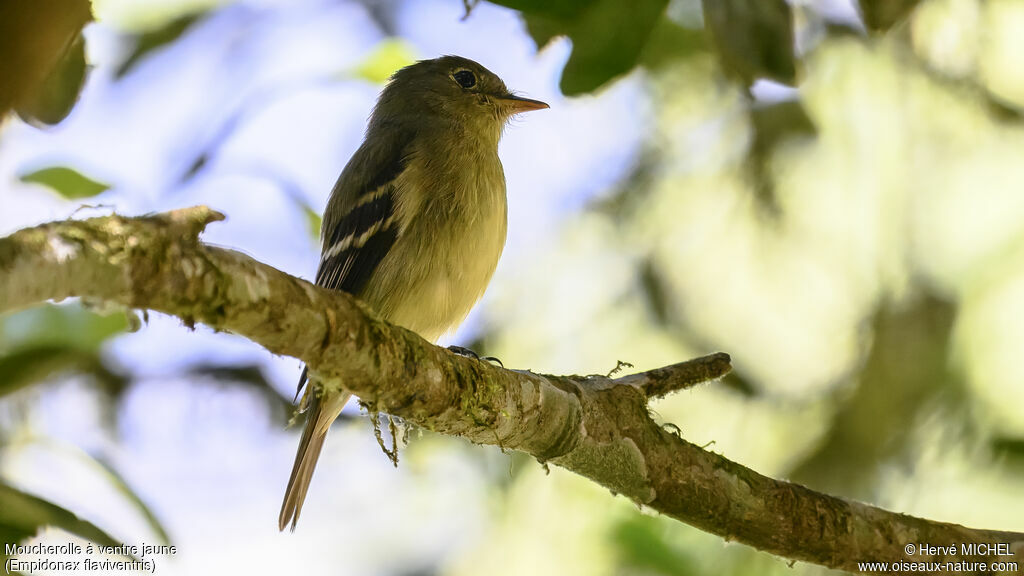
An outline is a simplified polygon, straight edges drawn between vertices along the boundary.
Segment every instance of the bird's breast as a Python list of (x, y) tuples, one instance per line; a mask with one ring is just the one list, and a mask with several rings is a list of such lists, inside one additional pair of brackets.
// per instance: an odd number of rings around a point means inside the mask
[[(368, 287), (364, 299), (389, 321), (415, 331), (431, 342), (458, 326), (483, 294), (493, 274), (504, 246), (507, 224), (507, 211), (503, 171), (495, 153), (489, 157), (481, 156), (459, 170), (444, 170), (447, 174), (417, 174), (415, 165), (408, 179), (399, 186), (433, 181), (432, 189), (411, 194), (403, 192), (398, 196), (416, 199), (413, 213), (404, 214), (405, 227), (375, 276), (379, 281)], [(409, 205), (398, 208), (409, 210)]]

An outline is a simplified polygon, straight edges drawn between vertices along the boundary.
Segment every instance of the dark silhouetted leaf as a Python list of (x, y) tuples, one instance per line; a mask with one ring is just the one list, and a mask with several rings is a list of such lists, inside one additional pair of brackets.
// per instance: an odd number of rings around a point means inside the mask
[(560, 85), (563, 94), (572, 95), (594, 91), (615, 77), (625, 74), (634, 67), (656, 23), (661, 16), (667, 4), (667, 0), (640, 0), (633, 2), (622, 2), (618, 0), (598, 0), (576, 22), (570, 35), (573, 42), (573, 52), (564, 70)]
[(204, 13), (199, 12), (187, 14), (170, 21), (155, 29), (142, 33), (135, 38), (134, 47), (126, 60), (117, 68), (115, 75), (119, 79), (131, 72), (144, 58), (152, 52), (176, 40), (197, 21)]
[[(76, 43), (82, 29), (92, 18), (89, 0), (0, 1), (0, 104), (0, 118), (13, 109), (19, 109), (27, 120), (39, 123), (55, 123), (65, 116), (75, 101), (84, 76), (84, 52), (82, 43)], [(77, 67), (81, 69), (81, 74), (73, 73)]]
[(754, 398), (762, 395), (762, 391), (744, 374), (739, 373), (735, 370), (721, 380), (720, 385), (725, 388), (747, 398)]
[(860, 0), (859, 3), (865, 26), (872, 32), (884, 32), (907, 17), (913, 11), (919, 0)]
[(652, 32), (667, 6), (667, 0), (638, 0), (631, 2), (616, 0), (562, 0), (547, 2), (540, 0), (494, 0), (495, 3), (519, 10), (523, 15), (531, 35), (539, 47), (544, 47), (554, 36), (565, 35), (571, 39), (574, 48), (564, 70), (560, 85), (562, 92), (567, 95), (576, 95), (596, 90), (614, 78), (628, 72), (635, 66)]
[(661, 18), (652, 31), (639, 61), (649, 69), (657, 69), (676, 61), (707, 53), (710, 47), (705, 30), (688, 28), (680, 25), (668, 18)]
[(79, 35), (71, 44), (55, 66), (45, 78), (33, 97), (21, 101), (16, 108), (18, 115), (27, 122), (35, 124), (56, 125), (69, 115), (79, 97), (87, 75), (87, 68), (85, 56), (85, 40)]
[(99, 352), (101, 345), (111, 336), (122, 333), (130, 326), (129, 314), (126, 310), (103, 315), (86, 309), (78, 304), (41, 306), (5, 316), (0, 321), (0, 397), (59, 373), (70, 372), (91, 375), (104, 391), (116, 394), (127, 386), (129, 380), (117, 370), (109, 367)]
[(0, 481), (0, 533), (5, 534), (8, 542), (20, 542), (37, 534), (40, 528), (48, 526), (56, 527), (83, 538), (105, 546), (120, 546), (121, 543), (93, 524), (79, 518), (73, 513), (64, 508), (50, 502), (23, 492)]
[(122, 377), (109, 369), (96, 351), (84, 350), (62, 344), (44, 344), (36, 346), (23, 347), (0, 355), (0, 397), (11, 393), (57, 374), (70, 372), (94, 375), (98, 380), (112, 388), (122, 388), (126, 382)]
[(255, 364), (241, 365), (223, 365), (199, 364), (189, 368), (188, 374), (194, 376), (210, 377), (215, 379), (252, 384), (261, 387), (266, 387), (270, 386), (269, 382), (266, 378), (261, 367)]
[(667, 294), (668, 287), (662, 278), (652, 258), (645, 258), (640, 266), (640, 285), (645, 296), (645, 301), (654, 319), (658, 326), (667, 326), (670, 322), (670, 300)]
[(723, 67), (727, 73), (738, 78), (749, 85), (759, 78), (765, 78), (791, 85), (796, 84), (796, 61), (794, 53), (794, 36), (791, 9), (785, 0), (702, 0), (706, 27), (710, 32)]
[(196, 157), (183, 174), (181, 178), (181, 182), (187, 182), (193, 178), (205, 168), (209, 162), (210, 158), (207, 153), (203, 152)]
[(1024, 465), (1024, 438), (1018, 437), (996, 437), (991, 440), (991, 448), (995, 457), (1019, 466)]
[(756, 104), (750, 107), (750, 117), (754, 133), (753, 147), (759, 154), (763, 154), (771, 150), (780, 142), (793, 137), (812, 136), (816, 134), (816, 128), (799, 100), (785, 100), (764, 105)]
[(556, 21), (567, 22), (578, 17), (584, 11), (601, 0), (498, 0), (494, 3), (518, 10), (526, 16), (533, 17), (541, 17)]
[(816, 128), (799, 100), (786, 100), (767, 104), (756, 103), (748, 107), (753, 136), (747, 159), (753, 181), (756, 198), (766, 214), (777, 216), (779, 208), (775, 194), (774, 181), (769, 169), (769, 163), (772, 152), (779, 143), (792, 138), (809, 137), (816, 135)]
[(50, 188), (67, 199), (79, 199), (91, 197), (110, 189), (109, 185), (97, 182), (68, 167), (57, 166), (44, 169), (20, 176), (21, 182), (41, 184)]

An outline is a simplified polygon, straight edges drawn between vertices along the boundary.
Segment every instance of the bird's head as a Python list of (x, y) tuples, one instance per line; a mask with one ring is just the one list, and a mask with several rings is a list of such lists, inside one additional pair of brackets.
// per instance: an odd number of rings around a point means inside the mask
[(416, 115), (422, 122), (434, 118), (456, 123), (467, 129), (494, 130), (500, 131), (504, 124), (515, 114), (549, 107), (546, 103), (521, 97), (512, 93), (498, 76), (474, 61), (456, 56), (445, 56), (430, 60), (423, 60), (399, 70), (391, 78), (381, 95), (374, 116), (380, 120)]

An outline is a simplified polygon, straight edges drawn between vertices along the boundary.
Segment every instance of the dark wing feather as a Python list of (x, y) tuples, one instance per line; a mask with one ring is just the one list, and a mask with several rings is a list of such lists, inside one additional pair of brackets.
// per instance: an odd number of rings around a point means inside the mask
[(321, 286), (358, 295), (362, 292), (373, 271), (397, 239), (398, 227), (395, 218), (394, 186), (392, 182), (388, 182), (368, 200), (358, 205), (343, 216), (338, 226), (333, 231), (326, 231), (323, 256), (316, 277), (316, 283)]
[(410, 144), (416, 134), (393, 123), (383, 121), (378, 125), (372, 124), (367, 138), (343, 170), (332, 192), (323, 221), (322, 240), (322, 256), (316, 282), (322, 286), (359, 295), (373, 271), (397, 238), (397, 223), (394, 219), (395, 203), (395, 182), (407, 166)]
[[(322, 256), (315, 280), (317, 285), (359, 296), (376, 268), (398, 238), (399, 228), (395, 215), (395, 181), (407, 165), (409, 149), (414, 133), (403, 131), (396, 126), (377, 126), (376, 133), (384, 135), (380, 138), (368, 138), (350, 160), (339, 177), (332, 192), (323, 221), (322, 240)], [(297, 399), (308, 377), (305, 366), (300, 377), (296, 394)]]

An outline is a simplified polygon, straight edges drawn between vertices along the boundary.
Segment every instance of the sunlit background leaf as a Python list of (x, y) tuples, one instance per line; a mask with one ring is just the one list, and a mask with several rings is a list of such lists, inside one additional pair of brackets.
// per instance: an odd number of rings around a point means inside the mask
[(40, 184), (49, 188), (66, 199), (72, 200), (93, 197), (109, 189), (109, 185), (95, 181), (71, 168), (62, 166), (56, 166), (42, 169), (25, 174), (20, 177), (21, 182)]

